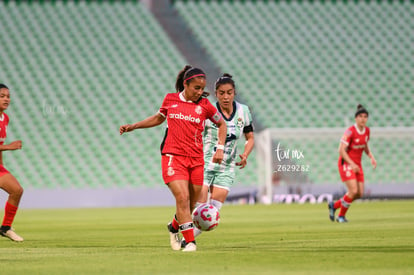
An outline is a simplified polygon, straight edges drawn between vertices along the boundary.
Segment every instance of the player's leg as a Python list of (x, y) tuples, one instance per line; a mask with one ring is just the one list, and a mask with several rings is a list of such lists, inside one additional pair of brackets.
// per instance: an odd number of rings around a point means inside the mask
[(352, 202), (356, 196), (358, 192), (358, 186), (357, 181), (356, 179), (352, 179), (345, 182), (345, 183), (347, 187), (348, 191), (341, 199), (341, 205), (337, 220), (339, 222), (347, 222), (345, 216)]
[[(196, 206), (196, 205), (202, 198), (202, 191), (206, 192), (205, 186), (203, 189), (204, 171), (204, 162), (203, 158), (190, 158), (189, 161), (191, 168), (189, 171), (190, 182), (189, 183), (190, 205), (190, 215), (192, 228), (185, 233), (181, 230), (184, 238), (181, 244), (184, 252), (189, 252), (196, 251), (195, 234), (197, 232), (197, 228), (193, 226), (192, 220), (191, 213)], [(208, 195), (208, 189), (207, 192)]]
[(23, 193), (23, 189), (15, 177), (11, 174), (7, 172), (0, 177), (0, 188), (6, 191), (9, 195), (8, 199), (5, 205), (5, 212), (4, 216), (0, 230), (0, 235), (7, 237), (14, 241), (23, 241), (23, 238), (19, 236), (13, 231), (11, 227), (13, 222)]
[(214, 206), (219, 210), (221, 209), (223, 204), (226, 199), (229, 192), (229, 190), (219, 185), (212, 185), (210, 189), (211, 190), (211, 194), (210, 203)]
[(212, 185), (210, 187), (211, 196), (210, 197), (210, 204), (217, 208), (220, 211), (229, 193), (231, 187), (234, 183), (235, 175), (233, 172), (222, 172), (221, 174), (217, 176), (216, 182)]
[(358, 181), (357, 184), (357, 192), (354, 199), (355, 200), (363, 197), (364, 193), (364, 182)]
[(203, 187), (201, 191), (199, 199), (197, 204), (207, 203), (209, 198), (209, 188), (215, 181), (215, 176), (216, 172), (212, 171), (204, 171), (203, 180)]
[(208, 196), (208, 187), (206, 188), (205, 189), (204, 185), (197, 185), (189, 183), (190, 201), (190, 213), (192, 213), (192, 212), (196, 206), (197, 202), (200, 202), (202, 196), (202, 192), (207, 193)]
[(218, 175), (217, 176), (215, 182), (211, 185), (210, 190), (211, 194), (210, 199), (210, 203), (214, 206), (219, 210), (220, 210), (222, 206), (226, 199), (232, 185), (234, 184), (235, 176), (234, 172), (223, 172)]
[[(339, 165), (338, 163), (338, 171), (340, 175), (342, 182), (343, 182), (348, 186), (347, 182), (353, 181), (356, 182), (356, 176), (355, 174), (349, 165), (345, 163), (344, 164), (340, 163)], [(346, 193), (343, 197), (334, 202), (329, 202), (328, 205), (329, 213), (329, 217), (331, 221), (335, 221), (335, 213), (337, 209), (347, 209), (346, 204), (343, 208), (343, 203), (349, 201), (347, 194)], [(345, 215), (346, 211), (347, 210), (343, 210), (343, 212), (340, 211), (338, 218), (340, 221), (345, 220), (344, 216), (341, 216), (342, 214)], [(349, 192), (349, 187), (348, 190)]]
[[(195, 207), (197, 207), (202, 204), (208, 202), (209, 190), (209, 186), (214, 182), (215, 176), (215, 172), (211, 171), (204, 171), (203, 180), (203, 185), (198, 199), (195, 205)], [(194, 227), (194, 236), (195, 238), (201, 234), (202, 234), (202, 231), (195, 226)], [(181, 245), (183, 247), (185, 247), (187, 243), (185, 239), (183, 239)]]
[(363, 170), (361, 165), (360, 168), (360, 172), (356, 174), (357, 185), (357, 189), (356, 193), (354, 197), (354, 200), (358, 199), (363, 197), (364, 191), (364, 175)]
[[(203, 201), (205, 197), (205, 202), (207, 201), (208, 193), (208, 186), (202, 185), (198, 185), (190, 184), (190, 204), (191, 212), (199, 205), (204, 202)], [(193, 230), (194, 238), (201, 234), (203, 232), (194, 226)], [(188, 242), (186, 241), (189, 239), (184, 238), (181, 244), (181, 248), (186, 246)]]
[[(187, 251), (195, 251), (195, 244), (194, 239), (193, 224), (190, 209), (190, 199), (189, 182), (185, 180), (174, 180), (168, 184), (169, 187), (176, 201), (176, 216), (179, 222), (179, 228), (184, 238), (190, 242), (194, 243), (194, 246), (191, 246), (191, 250), (184, 250)], [(181, 249), (181, 243), (180, 241), (171, 247), (175, 250)]]
[[(176, 200), (176, 207), (177, 211), (181, 211), (182, 207), (181, 205), (184, 204), (187, 208), (188, 213), (190, 204), (189, 199), (189, 191), (188, 187), (189, 177), (187, 168), (185, 166), (185, 161), (182, 157), (168, 154), (165, 155), (162, 155), (161, 165), (162, 167), (162, 174), (164, 181), (168, 186), (173, 194)], [(180, 217), (181, 212), (180, 213), (176, 212), (171, 222), (166, 226), (169, 232), (171, 249), (176, 250), (181, 250), (181, 241), (179, 235), (180, 224), (183, 223), (182, 217)]]
[(199, 205), (203, 203), (207, 203), (208, 199), (209, 187), (208, 185), (203, 185), (202, 188), (199, 198), (196, 204), (196, 208)]

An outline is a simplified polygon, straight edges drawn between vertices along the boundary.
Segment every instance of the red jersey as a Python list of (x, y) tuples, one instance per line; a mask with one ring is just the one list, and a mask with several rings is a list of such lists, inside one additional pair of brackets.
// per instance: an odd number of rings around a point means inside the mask
[[(349, 156), (357, 165), (361, 165), (362, 154), (367, 146), (370, 136), (370, 131), (368, 127), (366, 127), (360, 132), (355, 124), (347, 129), (341, 139), (341, 143), (348, 145), (347, 152)], [(341, 155), (338, 162), (343, 163)]]
[(7, 114), (3, 112), (2, 116), (1, 114), (0, 117), (0, 145), (3, 145), (6, 139), (7, 135), (7, 129), (9, 121), (9, 118)]
[(205, 120), (210, 119), (213, 123), (217, 124), (221, 117), (221, 115), (208, 99), (203, 98), (196, 103), (190, 101), (186, 101), (182, 93), (168, 93), (165, 97), (159, 112), (162, 116), (166, 117), (168, 126), (161, 148), (162, 154), (170, 154), (194, 157), (203, 157), (203, 145), (202, 134), (204, 130)]

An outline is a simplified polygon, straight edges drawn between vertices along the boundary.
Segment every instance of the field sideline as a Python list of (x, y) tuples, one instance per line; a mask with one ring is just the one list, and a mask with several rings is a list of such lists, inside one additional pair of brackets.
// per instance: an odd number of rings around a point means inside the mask
[(345, 224), (329, 222), (326, 204), (312, 205), (225, 205), (221, 212), (222, 222), (215, 231), (204, 233), (197, 239), (198, 251), (193, 254), (170, 250), (166, 225), (175, 210), (171, 207), (145, 208), (79, 209), (32, 210), (22, 209), (17, 215), (14, 227), (26, 240), (22, 243), (15, 243), (0, 237), (0, 274), (208, 274), (414, 274), (414, 201), (378, 201), (356, 203), (351, 207), (348, 217), (351, 223)]

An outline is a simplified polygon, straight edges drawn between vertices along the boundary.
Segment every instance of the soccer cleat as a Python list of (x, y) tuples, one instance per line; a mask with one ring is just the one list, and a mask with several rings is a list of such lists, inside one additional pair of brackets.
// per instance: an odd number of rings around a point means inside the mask
[(196, 246), (195, 242), (189, 242), (189, 244), (188, 242), (182, 251), (185, 252), (192, 252), (196, 251)]
[(333, 202), (329, 202), (328, 204), (329, 212), (329, 217), (332, 222), (336, 221), (335, 220), (335, 213), (336, 209), (334, 208), (334, 204)]
[(346, 216), (338, 216), (338, 218), (336, 220), (337, 222), (342, 223), (346, 223), (349, 221), (344, 217)]
[(184, 247), (188, 244), (187, 243), (184, 238), (181, 240), (181, 248), (186, 248)]
[(0, 235), (4, 237), (6, 237), (13, 241), (17, 242), (21, 242), (25, 240), (20, 236), (15, 233), (12, 229), (10, 229), (6, 231), (1, 231), (0, 229)]
[(170, 244), (172, 249), (176, 251), (181, 249), (181, 242), (178, 231), (173, 228), (171, 223), (170, 222), (167, 226), (170, 236)]

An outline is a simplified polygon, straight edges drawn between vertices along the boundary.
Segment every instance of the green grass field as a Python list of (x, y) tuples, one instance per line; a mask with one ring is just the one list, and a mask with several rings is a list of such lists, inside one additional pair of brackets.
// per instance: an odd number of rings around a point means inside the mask
[(221, 212), (222, 222), (215, 231), (204, 233), (197, 240), (198, 252), (192, 253), (170, 250), (166, 225), (175, 210), (171, 207), (145, 208), (31, 210), (23, 208), (17, 215), (14, 227), (26, 240), (22, 243), (16, 243), (4, 238), (0, 238), (0, 274), (222, 274), (414, 274), (414, 201), (355, 202), (348, 214), (349, 224), (330, 223), (326, 205), (225, 205)]

